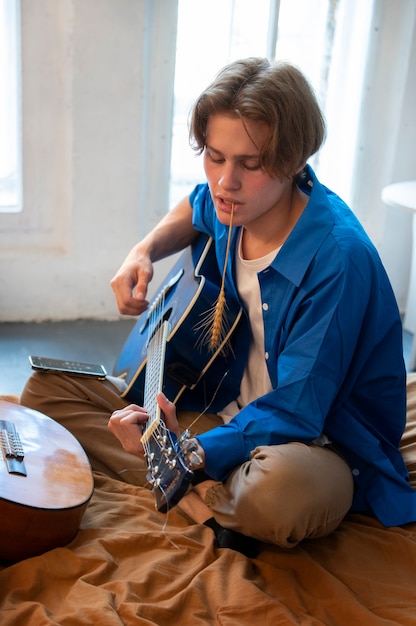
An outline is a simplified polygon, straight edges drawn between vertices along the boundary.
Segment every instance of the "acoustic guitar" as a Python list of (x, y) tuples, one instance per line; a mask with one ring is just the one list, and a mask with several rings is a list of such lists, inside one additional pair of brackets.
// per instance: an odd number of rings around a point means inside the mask
[(17, 561), (41, 554), (53, 548), (66, 545), (77, 533), (82, 516), (93, 493), (93, 479), (90, 464), (83, 449), (73, 435), (57, 422), (41, 413), (11, 402), (0, 401), (0, 439), (2, 454), (0, 460), (0, 559), (7, 561)]
[[(113, 374), (124, 378), (127, 386), (123, 396), (133, 402), (145, 407), (149, 412), (149, 418), (143, 430), (142, 440), (148, 464), (148, 478), (156, 498), (156, 507), (164, 513), (180, 499), (187, 489), (193, 475), (187, 466), (181, 447), (181, 443), (165, 426), (156, 401), (156, 394), (162, 390), (171, 401), (180, 402), (189, 394), (194, 394), (199, 398), (202, 408), (218, 409), (226, 404), (225, 397), (234, 398), (243, 364), (234, 363), (233, 341), (237, 340), (237, 329), (243, 329), (241, 307), (235, 299), (227, 297), (225, 326), (226, 332), (218, 346), (212, 351), (204, 341), (207, 331), (202, 320), (215, 303), (220, 292), (221, 278), (217, 263), (212, 239), (201, 235), (192, 247), (186, 250), (169, 274), (149, 304), (148, 311), (140, 316), (128, 338), (114, 367)], [(221, 385), (221, 405), (215, 405), (215, 395)]]
[[(216, 349), (211, 352), (204, 340), (205, 330), (203, 320), (217, 300), (221, 284), (221, 273), (218, 267), (213, 239), (201, 234), (194, 244), (186, 249), (159, 288), (149, 304), (148, 310), (139, 317), (120, 353), (113, 369), (113, 375), (125, 379), (126, 388), (122, 395), (130, 401), (143, 406), (145, 377), (149, 339), (149, 324), (156, 306), (160, 321), (169, 321), (169, 331), (166, 341), (165, 366), (163, 389), (166, 396), (181, 408), (187, 409), (191, 395), (194, 408), (196, 396), (200, 398), (201, 409), (209, 407), (213, 413), (235, 398), (235, 390), (239, 384), (244, 364), (236, 361), (233, 348), (239, 337), (249, 331), (239, 303), (230, 293), (226, 296), (225, 323), (227, 331)], [(216, 400), (216, 393), (221, 386), (221, 403)]]
[(149, 328), (149, 340), (145, 381), (144, 398), (144, 406), (148, 409), (149, 417), (142, 430), (141, 441), (143, 445), (148, 465), (147, 479), (151, 485), (156, 499), (156, 506), (159, 511), (166, 512), (185, 494), (194, 474), (188, 467), (181, 446), (175, 434), (168, 430), (164, 423), (156, 398), (163, 385), (164, 368), (167, 336), (169, 331), (169, 322), (160, 318), (156, 310)]

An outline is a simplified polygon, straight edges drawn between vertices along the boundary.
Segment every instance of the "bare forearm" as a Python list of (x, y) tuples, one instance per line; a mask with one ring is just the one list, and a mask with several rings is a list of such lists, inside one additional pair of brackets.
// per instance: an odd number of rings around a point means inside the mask
[(192, 225), (192, 208), (187, 198), (182, 201), (164, 217), (154, 229), (132, 248), (118, 271), (111, 282), (119, 310), (122, 314), (139, 315), (147, 308), (147, 293), (148, 285), (153, 276), (153, 263), (187, 247), (198, 236)]
[(187, 197), (167, 213), (151, 232), (147, 235), (132, 249), (127, 258), (147, 256), (152, 263), (160, 260), (183, 249), (193, 242), (197, 235), (192, 225), (192, 209)]

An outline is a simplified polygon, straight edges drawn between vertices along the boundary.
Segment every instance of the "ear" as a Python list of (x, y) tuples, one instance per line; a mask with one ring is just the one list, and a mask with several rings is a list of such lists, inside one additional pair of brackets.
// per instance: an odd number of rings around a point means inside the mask
[(294, 176), (295, 176), (302, 172), (306, 165), (306, 161), (295, 171)]

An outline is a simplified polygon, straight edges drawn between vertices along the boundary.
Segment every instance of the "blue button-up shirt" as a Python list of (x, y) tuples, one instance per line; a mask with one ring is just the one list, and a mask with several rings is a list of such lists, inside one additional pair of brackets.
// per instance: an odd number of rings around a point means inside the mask
[[(405, 370), (403, 361), (401, 320), (391, 285), (375, 248), (352, 212), (341, 199), (321, 184), (308, 165), (309, 182), (303, 190), (310, 195), (306, 208), (271, 265), (258, 274), (263, 311), (266, 362), (273, 390), (243, 408), (230, 422), (198, 436), (206, 457), (205, 471), (216, 480), (224, 480), (232, 470), (247, 460), (256, 446), (280, 444), (295, 441), (310, 443), (324, 432), (350, 465), (355, 483), (355, 494), (352, 510), (373, 513), (386, 525), (397, 525), (416, 520), (416, 494), (407, 481), (407, 470), (398, 448), (405, 424), (406, 408)], [(190, 197), (194, 227), (214, 238), (219, 267), (224, 263), (228, 229), (217, 220), (208, 185), (197, 185)], [(232, 238), (226, 289), (238, 297), (233, 270), (239, 228), (235, 228)], [(240, 338), (242, 354), (248, 353)], [(238, 361), (239, 349), (237, 345), (235, 355)]]

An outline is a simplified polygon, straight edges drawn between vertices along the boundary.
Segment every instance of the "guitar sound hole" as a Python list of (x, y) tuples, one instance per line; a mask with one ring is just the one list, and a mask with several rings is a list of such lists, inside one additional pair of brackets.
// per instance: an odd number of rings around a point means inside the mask
[(168, 321), (172, 314), (173, 310), (170, 306), (165, 312), (162, 319), (162, 322)]

